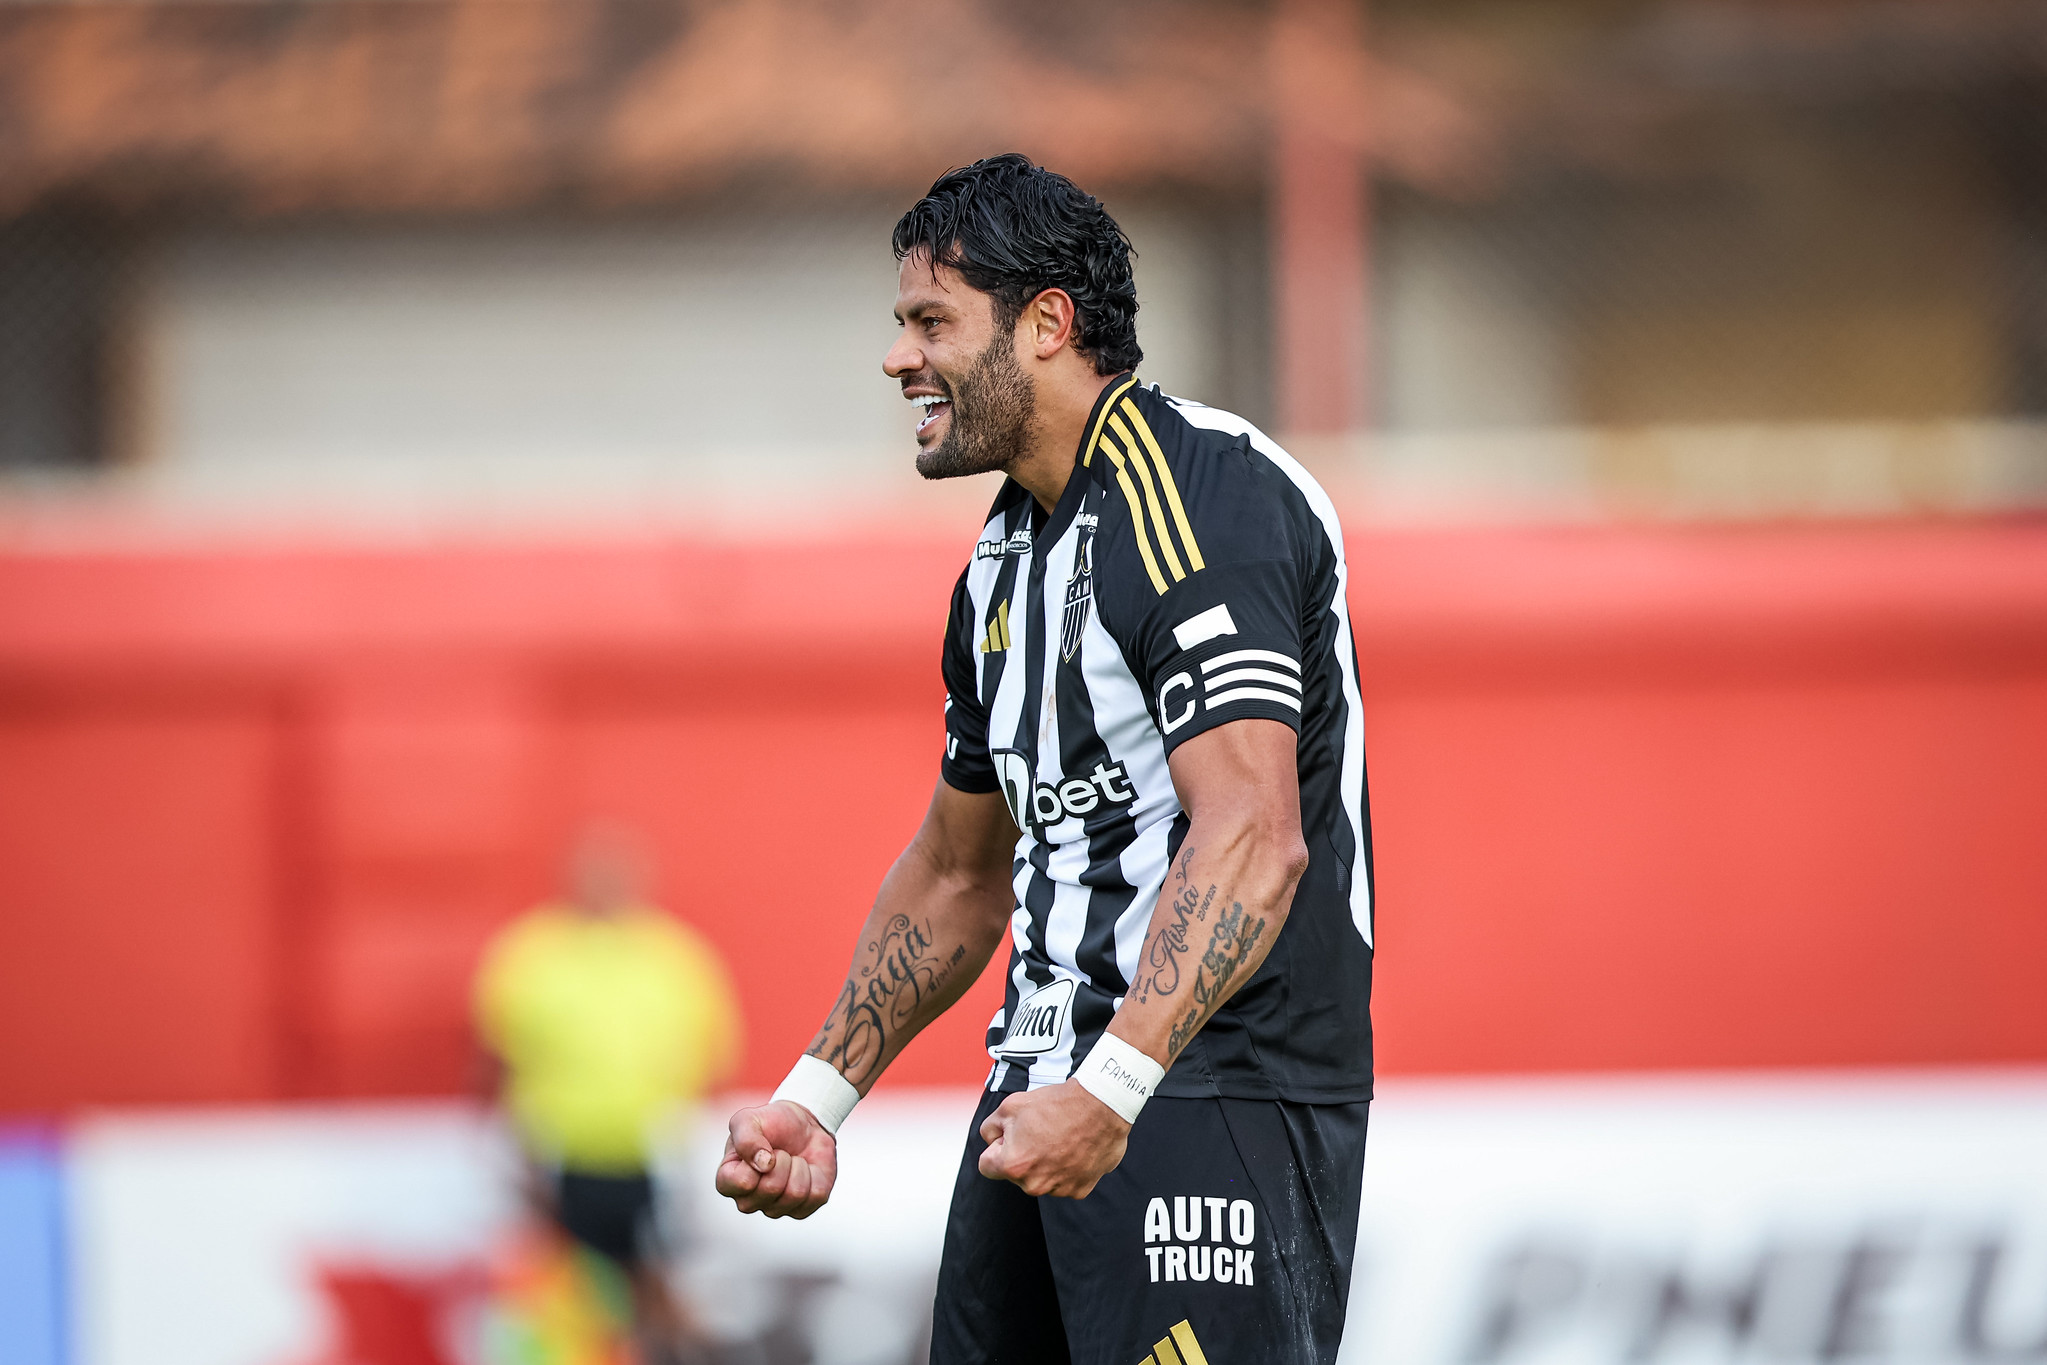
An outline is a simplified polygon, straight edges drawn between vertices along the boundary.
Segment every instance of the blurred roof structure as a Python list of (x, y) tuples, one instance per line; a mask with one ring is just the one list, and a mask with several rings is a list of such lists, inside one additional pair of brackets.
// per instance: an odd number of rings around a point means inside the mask
[(0, 214), (63, 198), (142, 208), (190, 202), (247, 213), (489, 211), (554, 206), (606, 210), (675, 203), (740, 190), (902, 191), (922, 187), (935, 168), (1015, 146), (1094, 185), (1250, 189), (1264, 183), (1274, 121), (1309, 107), (1325, 130), (1370, 157), (1380, 175), (1453, 195), (1486, 191), (1502, 165), (1569, 167), (1625, 177), (1684, 168), (1688, 120), (1733, 99), (1765, 97), (1820, 104), (1974, 89), (2047, 72), (2047, 5), (2040, 0), (1670, 0), (1594, 5), (1376, 4), (1371, 50), (1330, 42), (1315, 10), (1366, 10), (1365, 0), (1055, 0), (1021, 7), (994, 0), (96, 0), (19, 0), (0, 6)]
[[(1276, 75), (1329, 87), (1321, 106), (1361, 149), (1376, 123), (1380, 158), (1409, 179), (1454, 176), (1474, 130), (1455, 102), (1426, 79), (1400, 71), (1364, 73), (1362, 52), (1319, 53), (1312, 69), (1272, 72), (1270, 7), (1237, 0), (1135, 0), (1107, 8), (1076, 3), (1005, 6), (993, 0), (728, 0), (91, 0), (0, 5), (0, 213), (66, 198), (143, 208), (194, 201), (246, 213), (485, 211), (550, 206), (619, 209), (781, 184), (831, 191), (921, 188), (935, 169), (1016, 145), (1094, 185), (1255, 186), (1262, 176)], [(1397, 117), (1370, 119), (1359, 94), (1368, 87)]]

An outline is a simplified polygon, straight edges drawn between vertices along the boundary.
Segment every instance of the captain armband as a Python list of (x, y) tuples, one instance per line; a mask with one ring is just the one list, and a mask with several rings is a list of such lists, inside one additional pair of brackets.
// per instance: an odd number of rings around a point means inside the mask
[(1104, 1032), (1073, 1074), (1073, 1079), (1127, 1121), (1133, 1123), (1166, 1074), (1165, 1068), (1134, 1045), (1112, 1033)]

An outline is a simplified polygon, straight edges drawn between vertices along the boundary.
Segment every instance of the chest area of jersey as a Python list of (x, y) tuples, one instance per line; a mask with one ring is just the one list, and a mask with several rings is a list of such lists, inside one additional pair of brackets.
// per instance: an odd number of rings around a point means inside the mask
[(1126, 815), (1139, 794), (1129, 750), (1150, 728), (1150, 718), (1117, 644), (1100, 618), (1094, 541), (1100, 525), (1097, 513), (1085, 506), (1057, 537), (1011, 535), (1003, 544), (999, 569), (986, 571), (986, 590), (975, 594), (981, 614), (979, 657), (982, 698), (989, 714), (989, 753), (1017, 826), (1048, 842), (1061, 842)]

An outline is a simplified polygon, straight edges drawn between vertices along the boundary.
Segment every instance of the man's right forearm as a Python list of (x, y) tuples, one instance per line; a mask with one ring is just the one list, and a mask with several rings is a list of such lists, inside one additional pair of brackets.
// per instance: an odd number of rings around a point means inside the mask
[(943, 792), (924, 827), (887, 874), (861, 932), (848, 974), (830, 1013), (806, 1052), (838, 1069), (863, 1095), (917, 1032), (957, 1001), (976, 978), (1003, 937), (1014, 905), (1007, 852), (945, 830)]

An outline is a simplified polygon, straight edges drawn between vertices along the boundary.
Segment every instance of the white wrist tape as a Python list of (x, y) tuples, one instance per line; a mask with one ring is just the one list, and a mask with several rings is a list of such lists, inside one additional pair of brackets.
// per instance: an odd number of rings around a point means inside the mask
[(1130, 1123), (1134, 1123), (1142, 1109), (1166, 1074), (1163, 1067), (1128, 1041), (1105, 1031), (1073, 1074), (1073, 1079)]
[(799, 1057), (791, 1071), (772, 1096), (770, 1102), (789, 1101), (798, 1104), (811, 1113), (825, 1130), (834, 1136), (860, 1099), (859, 1092), (838, 1070), (820, 1058), (806, 1054)]

